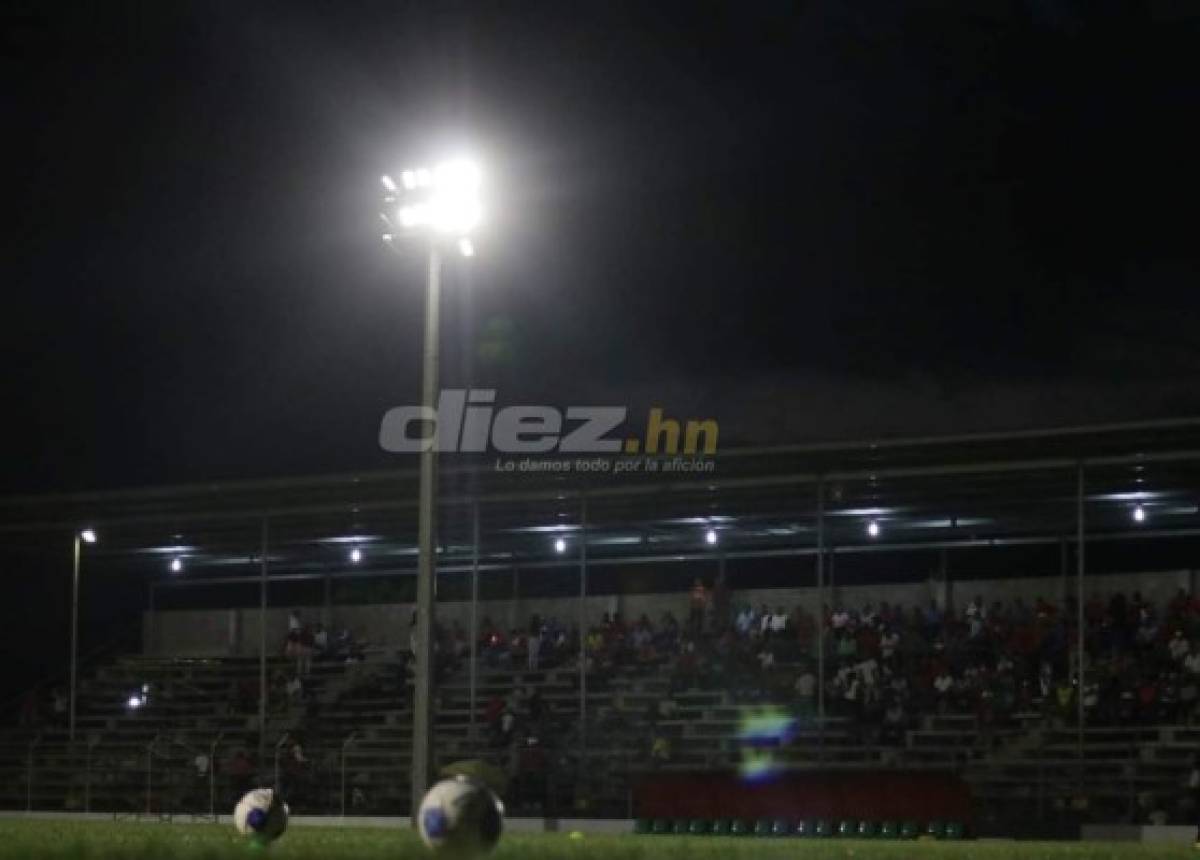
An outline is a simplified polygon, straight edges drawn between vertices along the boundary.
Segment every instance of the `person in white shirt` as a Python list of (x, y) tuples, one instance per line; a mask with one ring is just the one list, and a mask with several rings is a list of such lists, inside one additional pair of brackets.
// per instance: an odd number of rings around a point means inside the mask
[(888, 627), (880, 638), (880, 650), (882, 658), (886, 661), (891, 660), (895, 654), (899, 644), (899, 634), (894, 630)]
[(771, 616), (770, 621), (769, 628), (772, 634), (780, 634), (785, 631), (787, 623), (787, 616), (782, 607), (777, 607), (776, 612)]
[(802, 704), (810, 703), (815, 695), (816, 681), (815, 676), (810, 669), (806, 668), (797, 679), (794, 686), (795, 691)]
[(747, 636), (750, 632), (754, 624), (754, 614), (752, 609), (749, 604), (745, 604), (738, 614), (735, 623), (738, 634), (742, 636)]
[(1183, 668), (1185, 672), (1193, 675), (1200, 675), (1200, 649), (1198, 649), (1195, 642), (1189, 644), (1188, 651), (1182, 661)]
[(1183, 636), (1182, 631), (1176, 630), (1168, 644), (1168, 651), (1173, 661), (1180, 662), (1189, 654), (1190, 646), (1188, 642)]
[(868, 687), (874, 687), (877, 681), (878, 673), (878, 663), (873, 657), (869, 657), (857, 665), (856, 670), (864, 685)]

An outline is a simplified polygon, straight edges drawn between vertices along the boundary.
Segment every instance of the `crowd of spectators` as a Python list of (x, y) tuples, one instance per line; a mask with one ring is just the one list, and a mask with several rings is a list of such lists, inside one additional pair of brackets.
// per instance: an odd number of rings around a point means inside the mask
[(1155, 606), (1138, 593), (1091, 597), (1083, 606), (1084, 673), (1079, 675), (1079, 607), (1071, 597), (1059, 603), (1042, 598), (987, 602), (978, 595), (960, 607), (938, 605), (902, 607), (882, 601), (856, 607), (824, 606), (820, 621), (802, 606), (722, 606), (699, 580), (689, 594), (686, 624), (667, 611), (654, 623), (645, 614), (629, 625), (616, 613), (586, 631), (585, 645), (589, 673), (601, 681), (614, 673), (650, 668), (669, 671), (675, 688), (725, 689), (740, 701), (792, 701), (800, 717), (815, 715), (823, 699), (825, 712), (877, 730), (880, 740), (897, 740), (920, 716), (973, 714), (984, 728), (1010, 722), (1018, 715), (1040, 715), (1053, 724), (1075, 724), (1081, 707), (1087, 724), (1190, 723), (1196, 718), (1200, 692), (1200, 601), (1182, 589), (1165, 605)]

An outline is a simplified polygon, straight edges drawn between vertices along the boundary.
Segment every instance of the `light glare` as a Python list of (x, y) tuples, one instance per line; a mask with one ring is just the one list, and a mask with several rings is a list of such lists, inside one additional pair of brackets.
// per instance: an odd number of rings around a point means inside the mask
[(475, 249), (473, 243), (467, 238), (459, 239), (458, 248), (462, 256), (470, 258), (475, 256)]
[(566, 541), (562, 538), (556, 538), (554, 545), (555, 551), (560, 554), (564, 553), (566, 549)]
[(182, 570), (182, 561), (178, 556), (171, 561), (170, 568), (172, 572), (177, 573)]
[(406, 191), (411, 193), (427, 188), (429, 193), (413, 194), (407, 204), (399, 209), (397, 216), (401, 225), (407, 229), (427, 227), (438, 233), (464, 236), (479, 225), (484, 215), (477, 193), (481, 180), (481, 170), (472, 160), (458, 159), (440, 163), (434, 169), (420, 168), (403, 171), (401, 181)]
[(716, 545), (718, 541), (718, 536), (716, 530), (709, 528), (706, 533), (705, 538), (707, 545)]
[(1134, 520), (1139, 523), (1144, 522), (1146, 515), (1145, 509), (1140, 504), (1134, 508), (1133, 516)]
[(878, 537), (880, 531), (880, 527), (876, 521), (872, 520), (868, 525), (867, 530), (869, 536), (873, 538)]
[(362, 558), (362, 553), (360, 549), (356, 547), (350, 553), (350, 561), (355, 564), (359, 563)]
[(381, 176), (381, 182), (386, 190), (390, 192), (395, 192), (397, 189), (395, 183), (388, 175), (385, 174)]
[(97, 539), (97, 536), (95, 531), (91, 529), (85, 529), (80, 532), (80, 537), (85, 543), (92, 544), (96, 543)]

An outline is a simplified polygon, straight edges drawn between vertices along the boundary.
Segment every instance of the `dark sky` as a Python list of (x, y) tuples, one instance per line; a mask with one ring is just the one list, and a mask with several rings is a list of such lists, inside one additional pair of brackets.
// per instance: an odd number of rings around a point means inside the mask
[(491, 217), (469, 276), (457, 261), (446, 276), (446, 382), (462, 381), (466, 355), (503, 402), (654, 404), (721, 420), (725, 444), (1018, 427), (1198, 414), (1197, 254), (1200, 11), (1192, 3), (1020, 0), (1010, 2), (492, 3), (25, 3), (5, 4), (3, 76), (9, 221), (2, 258), (4, 453), (0, 492), (55, 490), (387, 466), (375, 440), (384, 410), (419, 398), (422, 261), (389, 256), (378, 241), (378, 176), (450, 146), (472, 145), (488, 169)]

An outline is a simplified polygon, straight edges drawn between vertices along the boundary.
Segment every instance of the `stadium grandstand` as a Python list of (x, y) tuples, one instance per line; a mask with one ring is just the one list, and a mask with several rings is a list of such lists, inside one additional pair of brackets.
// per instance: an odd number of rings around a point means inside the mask
[[(435, 766), (479, 769), (505, 783), (508, 809), (518, 815), (640, 818), (661, 815), (642, 787), (699, 773), (724, 774), (753, 786), (783, 779), (945, 775), (969, 793), (968, 823), (975, 833), (1055, 833), (1088, 822), (1194, 822), (1184, 783), (1200, 738), (1200, 610), (1196, 578), (1200, 531), (1200, 419), (1015, 433), (721, 451), (708, 471), (620, 472), (609, 466), (563, 472), (498, 471), (492, 462), (447, 461), (441, 469), (434, 744)], [(0, 531), (9, 545), (54, 561), (69, 582), (73, 538), (86, 526), (98, 539), (80, 549), (81, 602), (97, 599), (95, 581), (137, 611), (116, 626), (141, 637), (85, 634), (74, 699), (65, 672), (12, 699), (0, 738), (0, 807), (160, 816), (213, 815), (254, 783), (282, 780), (295, 810), (322, 814), (405, 815), (409, 807), (417, 474), (396, 471), (2, 499)]]

